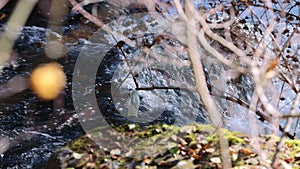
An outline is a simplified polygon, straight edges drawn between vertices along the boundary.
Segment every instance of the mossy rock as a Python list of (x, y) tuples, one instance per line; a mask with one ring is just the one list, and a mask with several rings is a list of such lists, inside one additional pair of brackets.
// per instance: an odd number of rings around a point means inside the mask
[[(53, 161), (59, 161), (59, 165), (55, 168), (66, 168), (70, 169), (85, 168), (142, 168), (147, 166), (147, 168), (222, 168), (223, 162), (220, 149), (218, 136), (215, 128), (210, 125), (191, 124), (186, 126), (158, 125), (149, 126), (145, 128), (134, 124), (129, 124), (124, 126), (114, 127), (108, 126), (95, 129), (87, 134), (77, 139), (70, 142), (64, 147), (56, 151), (48, 163), (46, 169), (52, 167), (53, 169)], [(225, 159), (232, 163), (232, 167), (239, 167), (250, 168), (259, 166), (269, 167), (277, 145), (279, 138), (275, 136), (262, 136), (258, 138), (260, 141), (259, 145), (261, 152), (251, 144), (250, 139), (247, 135), (237, 132), (231, 132), (225, 129), (220, 129), (228, 143), (230, 155), (230, 159)], [(286, 140), (282, 151), (279, 152), (279, 157), (278, 164), (279, 168), (289, 166), (293, 168), (300, 168), (300, 140)], [(263, 161), (258, 155), (265, 152), (264, 156), (268, 158)]]

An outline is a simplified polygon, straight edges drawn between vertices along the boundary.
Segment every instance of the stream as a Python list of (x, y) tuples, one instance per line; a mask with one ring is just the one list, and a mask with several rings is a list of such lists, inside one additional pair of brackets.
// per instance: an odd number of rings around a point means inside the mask
[[(80, 38), (71, 43), (66, 44), (67, 48), (66, 55), (57, 61), (62, 65), (67, 76), (67, 84), (64, 92), (55, 101), (40, 101), (28, 87), (28, 79), (32, 70), (39, 64), (53, 61), (45, 56), (43, 45), (50, 30), (45, 28), (46, 20), (37, 21), (29, 20), (15, 44), (14, 50), (16, 55), (12, 60), (3, 70), (0, 81), (0, 168), (6, 169), (33, 168), (42, 168), (45, 163), (54, 151), (68, 142), (77, 138), (85, 133), (88, 128), (97, 127), (97, 122), (104, 119), (108, 124), (119, 125), (127, 123), (138, 123), (143, 126), (160, 123), (169, 124), (175, 124), (181, 126), (194, 122), (199, 123), (211, 123), (201, 102), (199, 95), (194, 91), (185, 90), (185, 87), (193, 86), (195, 82), (186, 51), (184, 51), (181, 39), (161, 39), (160, 34), (152, 34), (167, 26), (161, 23), (157, 24), (157, 20), (151, 20), (149, 15), (140, 15), (133, 17), (124, 17), (108, 24), (113, 28), (124, 33), (130, 39), (136, 42), (138, 47), (132, 47), (121, 40), (104, 34), (100, 30), (89, 39)], [(209, 78), (208, 83), (213, 86), (238, 98), (248, 102), (253, 94), (254, 87), (252, 77), (245, 75), (239, 77), (236, 83), (230, 82), (225, 78), (227, 69), (218, 62), (214, 60), (207, 59), (203, 65)], [(215, 97), (219, 110), (223, 112), (224, 124), (228, 129), (248, 133), (250, 124), (248, 120), (248, 109), (224, 99)], [(278, 79), (273, 84), (273, 90), (284, 89), (279, 97), (284, 98), (278, 105), (279, 109), (284, 113), (289, 113), (295, 94), (288, 86)], [(140, 50), (141, 46), (150, 46), (152, 52), (163, 55), (166, 60), (177, 60), (181, 63), (186, 63), (181, 67), (167, 63), (160, 60), (150, 59), (150, 55), (146, 55)], [(134, 116), (129, 116), (127, 106), (130, 93), (136, 89), (140, 104), (138, 110)], [(72, 14), (69, 19), (70, 24), (62, 28), (64, 33), (81, 26), (77, 21), (78, 14)], [(271, 129), (269, 123), (256, 120), (257, 128), (261, 134), (270, 133)], [(95, 95), (95, 106), (88, 103), (80, 106), (78, 100)], [(95, 77), (91, 78), (89, 74), (84, 74), (84, 72), (96, 66)], [(86, 63), (85, 70), (78, 69), (78, 59), (83, 59)], [(217, 6), (206, 1), (196, 2), (200, 6), (210, 5)], [(8, 12), (13, 8), (10, 3), (9, 7), (2, 9), (1, 13)], [(139, 22), (147, 22), (143, 27), (139, 27)], [(168, 13), (173, 14), (175, 9), (170, 8)], [(293, 130), (299, 129), (294, 121)], [(38, 13), (34, 12), (32, 17), (38, 17)], [(108, 41), (107, 46), (103, 45), (103, 41)], [(241, 18), (247, 17), (245, 13)], [(82, 117), (86, 120), (83, 124)], [(166, 49), (176, 49), (171, 51)], [(176, 86), (180, 82), (180, 87)], [(88, 82), (87, 86), (84, 82)]]

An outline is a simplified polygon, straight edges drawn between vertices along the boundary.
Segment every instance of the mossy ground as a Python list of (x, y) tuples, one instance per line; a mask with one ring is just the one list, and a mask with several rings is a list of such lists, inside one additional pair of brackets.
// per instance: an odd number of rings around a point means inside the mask
[[(72, 159), (68, 161), (66, 165), (68, 169), (87, 168), (223, 168), (218, 136), (215, 128), (210, 125), (205, 125), (191, 124), (186, 126), (156, 125), (143, 128), (137, 125), (126, 125), (112, 129), (110, 126), (97, 129), (69, 143), (66, 147), (72, 151)], [(276, 146), (279, 141), (278, 137), (272, 135), (253, 138), (238, 132), (231, 132), (225, 129), (221, 129), (225, 137), (228, 141), (230, 155), (231, 159), (225, 159), (231, 161), (233, 168), (266, 168), (270, 167), (272, 158), (276, 150)], [(300, 168), (300, 140), (286, 140), (284, 145), (279, 153), (278, 168)], [(259, 142), (253, 143), (255, 139)]]

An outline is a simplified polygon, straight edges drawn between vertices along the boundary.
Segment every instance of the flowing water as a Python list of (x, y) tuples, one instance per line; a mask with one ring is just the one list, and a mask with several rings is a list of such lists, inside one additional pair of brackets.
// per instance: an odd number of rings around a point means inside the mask
[[(88, 86), (81, 95), (95, 94), (98, 106), (102, 115), (92, 114), (90, 121), (95, 121), (104, 116), (108, 122), (118, 125), (130, 122), (136, 122), (142, 125), (157, 123), (175, 124), (179, 126), (193, 122), (202, 123), (210, 123), (209, 119), (198, 95), (193, 88), (194, 84), (193, 72), (189, 65), (188, 56), (183, 44), (185, 40), (172, 37), (165, 39), (156, 32), (165, 24), (149, 19), (150, 15), (140, 16), (140, 19), (127, 17), (121, 19), (123, 26), (119, 27), (120, 22), (111, 22), (110, 27), (117, 29), (121, 29), (131, 40), (135, 41), (138, 47), (131, 47), (127, 44), (110, 36), (104, 36), (105, 40), (109, 41), (111, 46), (105, 55), (97, 71), (96, 77), (91, 77), (92, 82), (95, 78), (93, 86)], [(31, 71), (37, 64), (52, 61), (45, 56), (43, 47), (48, 30), (37, 26), (29, 26), (24, 29), (15, 45), (15, 50), (18, 55), (4, 70), (0, 78), (0, 168), (41, 168), (53, 151), (67, 142), (85, 133), (78, 121), (79, 114), (74, 109), (72, 94), (72, 82), (74, 66), (81, 51), (89, 53), (86, 59), (99, 59), (86, 47), (100, 42), (96, 34), (89, 40), (80, 39), (71, 44), (66, 44), (68, 48), (66, 57), (57, 60), (63, 66), (68, 79), (68, 83), (62, 96), (54, 101), (45, 102), (38, 99), (28, 87), (28, 79)], [(235, 83), (228, 81), (225, 77), (229, 76), (227, 68), (223, 66), (217, 61), (207, 57), (204, 64), (209, 84), (214, 86), (213, 91), (217, 89), (230, 94), (249, 103), (253, 94), (254, 87), (252, 78), (246, 75), (240, 76)], [(219, 109), (223, 116), (225, 126), (232, 130), (236, 130), (248, 133), (249, 127), (253, 121), (245, 120), (249, 118), (248, 109), (224, 99), (214, 97)], [(291, 108), (291, 102), (295, 97), (295, 93), (279, 79), (274, 79), (269, 98), (274, 97), (274, 90), (285, 89), (277, 98), (283, 98), (279, 103), (274, 100), (274, 104), (278, 104), (279, 109), (284, 113), (288, 113)], [(140, 104), (136, 116), (128, 116), (128, 102), (131, 90), (136, 90), (139, 96)], [(255, 120), (260, 133), (270, 133), (270, 127), (268, 123)], [(148, 46), (154, 54), (160, 56), (155, 58), (150, 54), (145, 54), (140, 48), (144, 46)], [(211, 1), (194, 2), (200, 6), (207, 5)], [(72, 27), (76, 27), (78, 22), (63, 29), (67, 30)], [(141, 27), (137, 21), (148, 23)], [(174, 15), (174, 9), (170, 8), (169, 13)], [(21, 91), (14, 90), (20, 88), (25, 89)], [(101, 46), (95, 50), (103, 50)], [(217, 6), (213, 2), (210, 6)], [(206, 55), (208, 55), (205, 51), (201, 51)], [(177, 30), (168, 30), (172, 32)]]

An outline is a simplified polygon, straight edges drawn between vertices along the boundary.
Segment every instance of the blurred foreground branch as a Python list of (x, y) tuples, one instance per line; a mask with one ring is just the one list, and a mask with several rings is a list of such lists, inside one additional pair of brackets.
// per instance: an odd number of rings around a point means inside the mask
[(4, 32), (1, 36), (0, 43), (0, 73), (2, 70), (2, 68), (4, 64), (9, 58), (10, 54), (11, 54), (14, 43), (27, 20), (31, 12), (38, 0), (22, 0), (17, 3), (17, 4), (8, 22)]

